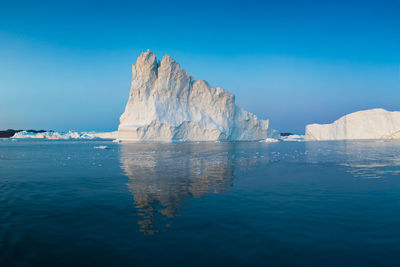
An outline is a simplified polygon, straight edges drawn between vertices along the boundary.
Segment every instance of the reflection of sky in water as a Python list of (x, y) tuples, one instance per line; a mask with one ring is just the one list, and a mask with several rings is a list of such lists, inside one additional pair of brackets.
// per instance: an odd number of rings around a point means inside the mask
[[(133, 195), (136, 206), (142, 219), (138, 222), (142, 231), (146, 234), (154, 234), (157, 230), (156, 218), (161, 215), (160, 222), (166, 218), (171, 219), (180, 215), (179, 210), (185, 199), (200, 198), (206, 194), (218, 194), (231, 187), (235, 168), (246, 168), (257, 162), (267, 161), (267, 157), (257, 152), (250, 155), (230, 143), (203, 143), (199, 144), (193, 143), (169, 144), (131, 144), (121, 144), (121, 155), (120, 160), (124, 171), (130, 180), (128, 186)], [(164, 223), (167, 227), (170, 222)]]
[[(328, 261), (330, 266), (374, 266), (379, 265), (400, 266), (400, 258), (396, 256), (400, 248), (400, 185), (399, 164), (400, 142), (289, 142), (271, 143), (243, 142), (231, 143), (119, 144), (101, 140), (89, 141), (7, 140), (0, 142), (0, 266), (10, 266), (5, 261), (16, 266), (49, 265), (129, 266), (192, 265), (206, 266), (216, 264), (248, 266), (266, 262), (273, 266), (325, 266)], [(110, 149), (93, 149), (105, 145)], [(370, 177), (381, 177), (381, 179), (364, 179)]]
[(348, 172), (357, 178), (381, 178), (386, 175), (396, 175), (400, 174), (400, 140), (386, 141), (366, 140), (368, 141), (358, 141), (318, 142), (306, 142), (306, 151), (305, 151), (307, 162), (312, 163), (334, 163), (346, 167)]
[(136, 208), (138, 209), (140, 218), (138, 222), (141, 231), (147, 234), (153, 234), (159, 230), (170, 225), (175, 217), (183, 215), (180, 211), (182, 206), (189, 205), (188, 200), (195, 198), (201, 198), (210, 194), (217, 194), (225, 192), (231, 188), (235, 177), (253, 170), (265, 172), (271, 164), (279, 163), (283, 168), (292, 168), (294, 163), (311, 167), (318, 166), (337, 169), (347, 172), (355, 178), (370, 179), (400, 174), (400, 141), (390, 141), (386, 142), (374, 141), (341, 141), (331, 142), (275, 143), (271, 144), (251, 142), (225, 143), (206, 143), (150, 144), (120, 144), (120, 160), (123, 171), (129, 178), (128, 186), (133, 196)]

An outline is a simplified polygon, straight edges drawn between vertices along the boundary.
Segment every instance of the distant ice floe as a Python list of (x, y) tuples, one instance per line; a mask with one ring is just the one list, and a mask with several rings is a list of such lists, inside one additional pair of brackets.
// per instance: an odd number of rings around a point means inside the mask
[(261, 142), (270, 143), (274, 143), (282, 141), (293, 141), (300, 142), (304, 141), (305, 136), (303, 135), (291, 135), (287, 136), (281, 136), (278, 138), (267, 138), (260, 141)]
[(102, 145), (104, 146), (95, 146), (94, 149), (108, 149), (108, 146)]
[(265, 139), (260, 141), (260, 142), (271, 143), (275, 143), (281, 141), (279, 139), (271, 138), (267, 138)]
[(305, 135), (299, 135), (293, 134), (295, 135), (283, 136), (282, 135), (281, 140), (284, 141), (295, 141), (300, 142), (304, 141), (305, 137)]
[[(19, 139), (36, 139), (59, 140), (84, 139), (88, 140), (93, 139), (113, 139), (113, 143), (114, 142), (120, 143), (122, 141), (118, 135), (118, 131), (110, 132), (99, 132), (101, 133), (93, 132), (79, 132), (71, 130), (67, 132), (61, 132), (51, 131), (45, 132), (35, 133), (24, 131), (16, 133), (11, 139), (16, 142)], [(261, 142), (270, 143), (274, 143), (282, 141), (295, 141), (299, 142), (304, 141), (304, 135), (293, 135), (276, 137), (279, 135), (275, 135), (276, 138), (267, 138), (260, 141)], [(191, 140), (174, 140), (171, 142), (182, 142), (189, 141)], [(107, 149), (100, 147), (94, 147), (97, 149)], [(215, 142), (220, 142), (219, 140)]]
[(62, 132), (57, 132), (53, 131), (37, 133), (33, 133), (25, 131), (23, 131), (15, 134), (12, 138), (21, 139), (26, 138), (39, 139), (58, 140), (81, 139), (97, 139), (95, 138), (104, 139), (114, 139), (116, 136), (116, 132), (106, 132), (102, 133), (90, 132), (85, 132), (69, 131), (64, 133)]

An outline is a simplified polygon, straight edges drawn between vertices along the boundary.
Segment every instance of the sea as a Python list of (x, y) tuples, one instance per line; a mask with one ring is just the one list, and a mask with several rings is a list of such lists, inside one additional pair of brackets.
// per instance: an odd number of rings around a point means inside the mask
[(0, 266), (400, 266), (400, 141), (331, 141), (309, 142), (186, 142), (164, 143), (115, 143), (110, 140), (66, 140), (0, 139)]

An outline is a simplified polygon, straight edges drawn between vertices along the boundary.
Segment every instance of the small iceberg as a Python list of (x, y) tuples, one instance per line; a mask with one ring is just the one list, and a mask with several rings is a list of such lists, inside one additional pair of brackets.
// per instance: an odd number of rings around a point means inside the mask
[(281, 141), (278, 139), (271, 138), (267, 138), (265, 139), (260, 141), (260, 142), (271, 143), (275, 143)]
[(284, 141), (294, 141), (301, 142), (305, 140), (305, 136), (303, 135), (291, 134), (293, 135), (283, 136), (282, 135), (281, 140)]

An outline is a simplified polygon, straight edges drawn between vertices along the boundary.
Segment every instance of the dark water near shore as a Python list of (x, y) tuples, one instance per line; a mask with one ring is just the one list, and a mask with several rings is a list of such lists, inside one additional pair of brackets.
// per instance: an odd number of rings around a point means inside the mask
[[(201, 143), (121, 144), (104, 141), (63, 141), (19, 140), (15, 142), (9, 140), (0, 140), (0, 266), (186, 266), (218, 265), (231, 266), (247, 265), (292, 266), (400, 266), (400, 142), (363, 141), (359, 142)], [(109, 149), (97, 149), (100, 145)]]

